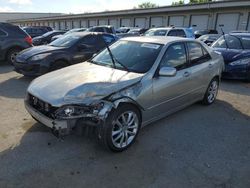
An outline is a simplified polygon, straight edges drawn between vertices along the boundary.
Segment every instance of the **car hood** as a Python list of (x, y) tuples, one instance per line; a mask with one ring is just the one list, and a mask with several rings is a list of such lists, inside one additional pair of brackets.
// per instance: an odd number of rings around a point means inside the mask
[(26, 60), (33, 56), (44, 53), (48, 53), (59, 50), (66, 48), (64, 47), (56, 47), (47, 45), (43, 45), (41, 46), (34, 46), (30, 48), (23, 50), (17, 57), (18, 60)]
[(240, 59), (250, 57), (250, 50), (242, 50), (232, 49), (218, 48), (214, 48), (214, 50), (220, 52), (223, 57), (226, 64), (230, 63), (231, 62), (236, 61)]
[(124, 88), (134, 84), (141, 80), (143, 74), (134, 73), (115, 69), (98, 65), (93, 64), (88, 62), (86, 62), (75, 65), (49, 73), (34, 80), (30, 85), (28, 89), (29, 93), (50, 104), (53, 106), (58, 107), (69, 104), (83, 104), (90, 105), (93, 101), (99, 100)]

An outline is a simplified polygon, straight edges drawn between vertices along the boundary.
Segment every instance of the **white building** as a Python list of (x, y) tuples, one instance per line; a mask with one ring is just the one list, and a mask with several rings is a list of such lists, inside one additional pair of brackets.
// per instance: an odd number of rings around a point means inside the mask
[(233, 30), (250, 30), (250, 0), (232, 0), (230, 1), (218, 1), (206, 3), (194, 4), (190, 4), (178, 6), (168, 6), (146, 9), (135, 9), (115, 11), (111, 11), (92, 13), (51, 16), (36, 18), (9, 20), (9, 22), (23, 26), (36, 25), (48, 25), (57, 29), (69, 29), (81, 27), (88, 27), (107, 24), (112, 25), (116, 28), (122, 26), (128, 26), (145, 28), (165, 26), (170, 26), (193, 27), (194, 30), (203, 29), (217, 29), (219, 32), (222, 29), (227, 33)]

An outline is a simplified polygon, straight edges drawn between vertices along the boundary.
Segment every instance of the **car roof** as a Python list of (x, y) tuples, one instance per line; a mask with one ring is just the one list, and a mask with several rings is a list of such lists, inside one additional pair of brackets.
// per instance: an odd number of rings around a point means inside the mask
[(250, 37), (250, 33), (230, 33), (230, 35), (241, 36), (243, 36)]
[(129, 41), (141, 42), (150, 43), (155, 43), (165, 45), (172, 42), (180, 42), (191, 41), (195, 41), (197, 40), (187, 38), (177, 37), (173, 37), (167, 36), (169, 37), (163, 36), (142, 36), (138, 37), (129, 37), (120, 39), (120, 40)]
[(108, 33), (94, 32), (89, 32), (83, 31), (85, 32), (74, 32), (69, 34), (69, 35), (80, 36), (81, 37), (89, 35), (98, 35), (103, 34), (113, 36), (113, 35)]
[(161, 30), (166, 29), (164, 30), (177, 29), (185, 29), (183, 30), (187, 29), (191, 29), (190, 28), (182, 27), (158, 27), (156, 28), (152, 28), (149, 30)]

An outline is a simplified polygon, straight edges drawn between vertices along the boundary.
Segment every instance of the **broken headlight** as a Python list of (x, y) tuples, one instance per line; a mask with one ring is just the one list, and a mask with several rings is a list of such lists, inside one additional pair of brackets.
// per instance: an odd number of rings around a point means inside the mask
[(89, 106), (71, 105), (62, 107), (58, 109), (55, 113), (55, 117), (58, 119), (69, 119), (85, 117), (93, 117), (102, 109), (104, 104), (102, 102), (100, 103), (96, 103), (90, 106)]

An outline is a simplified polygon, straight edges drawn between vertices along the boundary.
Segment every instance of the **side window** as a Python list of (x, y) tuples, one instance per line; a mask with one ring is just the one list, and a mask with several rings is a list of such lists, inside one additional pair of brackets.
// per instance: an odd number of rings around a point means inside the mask
[(199, 43), (193, 42), (188, 42), (187, 44), (189, 56), (189, 58), (191, 65), (194, 65), (206, 62), (207, 61), (211, 58), (209, 54)]
[(3, 31), (0, 29), (0, 37), (6, 36), (7, 34)]
[(110, 44), (114, 42), (115, 40), (115, 38), (113, 36), (109, 35), (102, 35), (102, 37), (107, 44)]
[(187, 67), (187, 58), (186, 54), (185, 45), (182, 43), (178, 43), (171, 45), (167, 50), (161, 62), (160, 67), (173, 67), (177, 69), (178, 70), (182, 69)]
[(177, 30), (176, 31), (176, 36), (182, 37), (186, 37), (186, 36), (185, 32), (181, 29)]
[(102, 27), (98, 28), (95, 28), (95, 31), (93, 32), (104, 32), (104, 28), (100, 28)]
[(176, 30), (170, 30), (168, 34), (168, 36), (178, 36), (176, 34)]
[(97, 40), (96, 35), (89, 35), (85, 37), (79, 42), (82, 44), (84, 44), (92, 46), (96, 44)]

